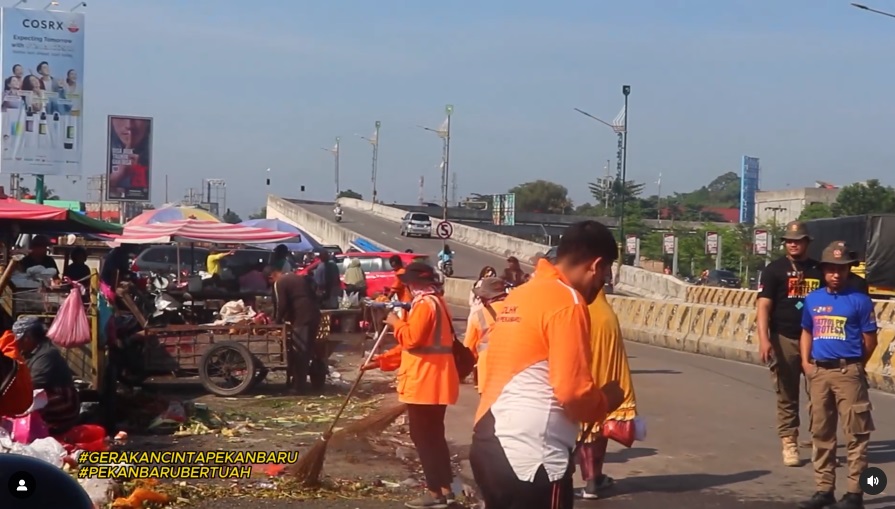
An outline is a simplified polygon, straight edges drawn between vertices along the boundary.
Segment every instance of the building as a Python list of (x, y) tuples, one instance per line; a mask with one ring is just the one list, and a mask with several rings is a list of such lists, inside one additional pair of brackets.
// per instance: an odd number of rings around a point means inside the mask
[(830, 205), (835, 202), (841, 189), (822, 183), (818, 183), (818, 187), (764, 191), (758, 191), (755, 195), (755, 224), (782, 224), (798, 219), (804, 209), (810, 204), (819, 203)]

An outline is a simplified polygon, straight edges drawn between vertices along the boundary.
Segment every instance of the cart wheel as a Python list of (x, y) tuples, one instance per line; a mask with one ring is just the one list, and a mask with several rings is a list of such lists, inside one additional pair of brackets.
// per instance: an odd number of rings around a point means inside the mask
[(255, 378), (256, 368), (255, 358), (244, 345), (234, 342), (223, 342), (212, 345), (202, 356), (199, 363), (199, 374), (200, 380), (205, 389), (216, 395), (223, 396), (233, 396), (241, 394), (251, 387)]

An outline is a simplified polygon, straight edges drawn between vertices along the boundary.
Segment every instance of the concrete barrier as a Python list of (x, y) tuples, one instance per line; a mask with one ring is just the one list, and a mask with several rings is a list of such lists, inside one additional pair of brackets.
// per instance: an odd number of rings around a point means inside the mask
[(385, 251), (396, 251), (393, 248), (361, 238), (358, 234), (310, 211), (284, 199), (270, 194), (267, 200), (267, 218), (278, 219), (302, 229), (321, 243), (329, 245), (338, 245), (347, 252), (352, 243), (359, 241), (363, 244), (370, 244), (378, 246)]
[[(756, 364), (761, 364), (758, 354), (755, 307), (725, 307), (668, 300), (664, 301), (634, 297), (611, 295), (609, 299), (619, 318), (626, 340), (715, 357)], [(888, 302), (878, 302), (877, 307), (878, 321), (880, 325), (879, 345), (866, 367), (872, 387), (888, 392), (895, 392), (895, 373), (892, 366), (895, 355), (895, 304)], [(466, 305), (473, 281), (450, 279), (445, 283), (445, 297), (451, 304)]]
[(649, 271), (636, 267), (624, 265), (620, 266), (616, 265), (616, 290), (631, 295), (659, 300), (670, 300), (686, 301), (689, 290), (694, 286), (688, 284), (673, 276)]

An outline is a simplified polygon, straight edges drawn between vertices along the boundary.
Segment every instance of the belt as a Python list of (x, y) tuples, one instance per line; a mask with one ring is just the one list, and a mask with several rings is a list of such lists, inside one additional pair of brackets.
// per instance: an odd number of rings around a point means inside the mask
[(813, 363), (818, 367), (828, 369), (838, 369), (843, 368), (848, 365), (864, 362), (862, 358), (842, 358), (842, 359), (828, 360), (814, 360)]

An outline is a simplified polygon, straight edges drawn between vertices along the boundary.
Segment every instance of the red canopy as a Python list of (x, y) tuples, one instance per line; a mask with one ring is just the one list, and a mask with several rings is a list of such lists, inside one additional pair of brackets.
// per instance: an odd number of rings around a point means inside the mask
[(284, 241), (294, 238), (296, 234), (289, 232), (281, 232), (260, 228), (248, 227), (240, 225), (190, 219), (162, 223), (125, 226), (123, 234), (114, 239), (113, 244), (151, 244), (199, 242), (225, 244), (248, 244), (275, 243)]
[(9, 220), (38, 221), (65, 221), (68, 217), (68, 210), (60, 208), (43, 205), (27, 203), (4, 196), (0, 196), (0, 219)]

